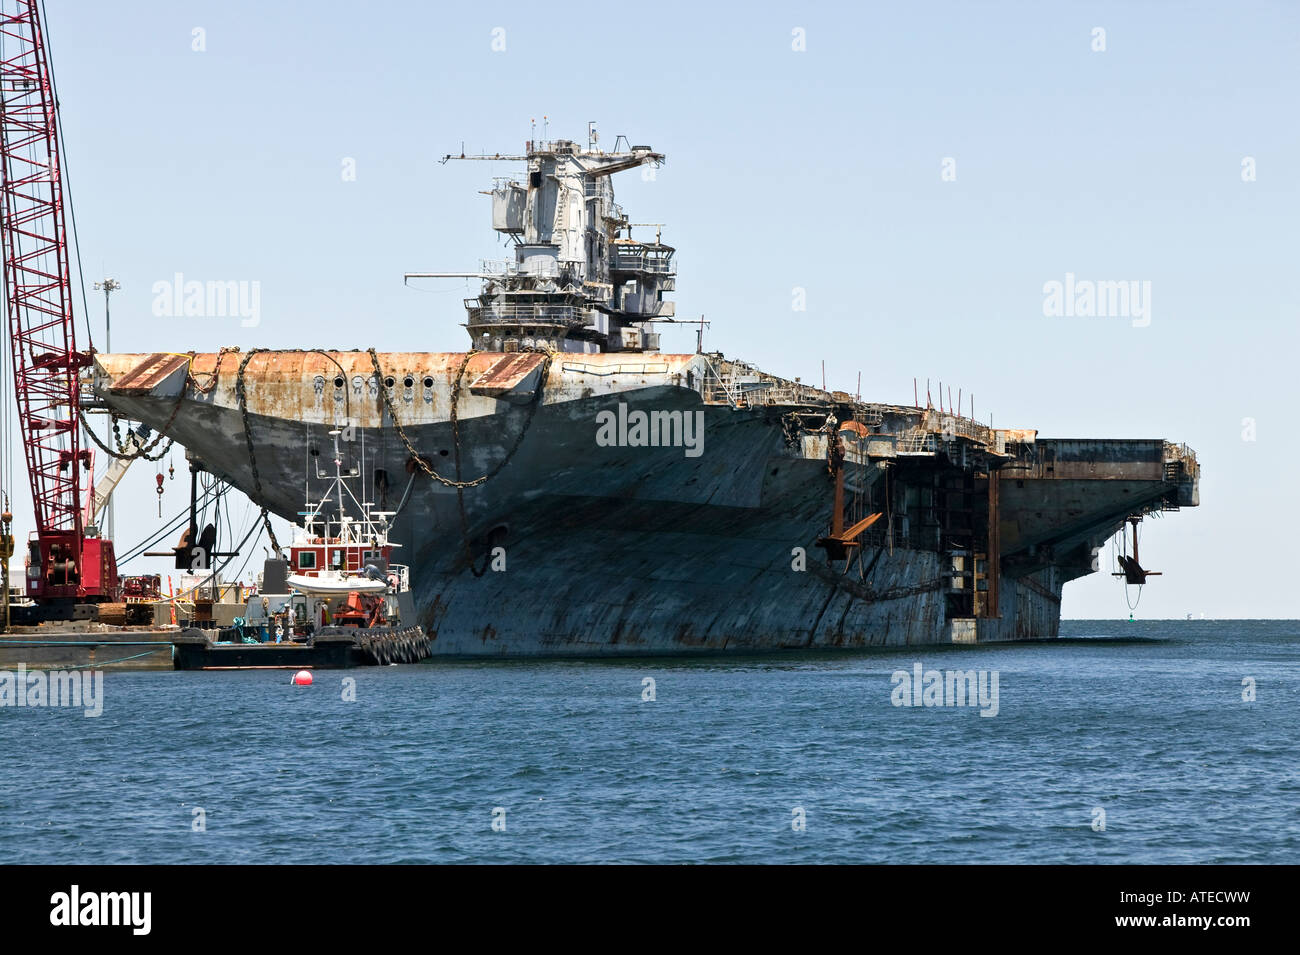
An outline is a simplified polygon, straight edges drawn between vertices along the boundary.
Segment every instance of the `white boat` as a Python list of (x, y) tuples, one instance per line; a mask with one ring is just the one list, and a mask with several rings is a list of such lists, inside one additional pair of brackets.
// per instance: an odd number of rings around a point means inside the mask
[(286, 580), (290, 586), (301, 593), (332, 596), (345, 595), (352, 592), (364, 594), (383, 594), (389, 590), (388, 582), (367, 577), (347, 576), (315, 576), (289, 575)]

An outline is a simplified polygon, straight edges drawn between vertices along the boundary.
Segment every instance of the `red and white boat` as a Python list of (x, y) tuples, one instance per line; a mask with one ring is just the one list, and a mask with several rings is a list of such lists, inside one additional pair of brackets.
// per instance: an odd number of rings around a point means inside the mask
[(409, 567), (392, 562), (393, 549), (400, 546), (389, 541), (388, 531), (393, 512), (375, 511), (371, 502), (357, 499), (342, 473), (342, 457), (339, 446), (341, 431), (333, 429), (335, 474), (326, 492), (317, 502), (306, 501), (302, 524), (288, 548), (288, 585), (292, 592), (286, 608), (289, 626), (295, 635), (305, 635), (326, 627), (395, 627), (401, 625), (398, 595), (409, 591)]

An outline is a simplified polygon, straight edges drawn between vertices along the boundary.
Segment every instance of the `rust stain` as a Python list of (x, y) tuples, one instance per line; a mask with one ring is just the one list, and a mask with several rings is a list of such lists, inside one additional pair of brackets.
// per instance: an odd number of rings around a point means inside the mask
[(487, 397), (499, 398), (519, 387), (542, 363), (544, 359), (542, 355), (537, 353), (514, 353), (497, 358), (487, 370), (471, 382), (470, 391), (474, 394)]
[(189, 363), (189, 356), (166, 353), (153, 353), (137, 363), (124, 375), (114, 382), (112, 392), (126, 396), (143, 396), (149, 394), (170, 377)]
[(1005, 436), (1005, 441), (1016, 443), (1034, 443), (1036, 439), (1037, 429), (997, 429), (997, 431)]
[(672, 637), (673, 642), (687, 646), (692, 646), (696, 647), (703, 646), (707, 641), (707, 637), (703, 635), (698, 634), (691, 623), (687, 622), (679, 625)]

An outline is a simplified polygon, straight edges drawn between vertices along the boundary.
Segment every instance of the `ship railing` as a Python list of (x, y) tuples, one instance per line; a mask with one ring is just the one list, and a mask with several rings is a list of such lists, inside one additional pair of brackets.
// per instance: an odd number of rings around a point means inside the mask
[(541, 259), (530, 262), (527, 267), (517, 261), (496, 259), (492, 260), (482, 259), (480, 263), (480, 272), (485, 275), (508, 277), (523, 276), (538, 278), (558, 278), (560, 271), (559, 263), (553, 260)]
[(775, 405), (801, 405), (818, 402), (825, 398), (825, 393), (803, 385), (778, 379), (772, 379), (772, 386), (767, 389), (764, 403)]
[(992, 447), (995, 442), (995, 436), (993, 430), (987, 426), (971, 419), (958, 416), (953, 416), (949, 419), (951, 423), (944, 431), (945, 436), (950, 433), (955, 436), (964, 437), (981, 444)]
[(410, 586), (409, 565), (390, 563), (387, 569), (389, 577), (396, 577), (397, 585), (396, 592), (404, 593), (410, 590)]
[(722, 373), (706, 358), (707, 371), (704, 377), (702, 395), (708, 403), (728, 403), (734, 408), (758, 406), (794, 406), (823, 402), (827, 397), (825, 393), (811, 387), (777, 378), (764, 376), (756, 380), (751, 380), (752, 371), (740, 377)]
[(598, 365), (574, 361), (565, 361), (562, 366), (562, 371), (601, 377), (607, 377), (621, 375), (653, 375), (668, 374), (669, 366), (665, 363), (637, 363), (621, 362), (616, 364)]
[(884, 417), (883, 411), (877, 408), (862, 408), (855, 409), (855, 420), (856, 420), (870, 427), (878, 427), (883, 423)]
[(483, 305), (476, 299), (466, 299), (465, 304), (469, 317), (469, 323), (473, 325), (507, 324), (512, 325), (560, 325), (570, 327), (580, 327), (586, 324), (585, 311), (575, 306), (561, 305)]
[(906, 547), (908, 543), (907, 535), (903, 531), (901, 520), (893, 529), (892, 533), (884, 521), (880, 521), (872, 528), (864, 532), (859, 538), (862, 552), (874, 548), (886, 547), (891, 545), (896, 548)]
[(725, 403), (729, 404), (733, 409), (739, 407), (740, 401), (740, 396), (731, 377), (721, 375), (711, 361), (705, 356), (706, 371), (701, 384), (701, 393), (706, 403), (720, 404)]
[(612, 270), (621, 271), (636, 271), (663, 274), (675, 274), (675, 265), (670, 257), (635, 253), (615, 253), (611, 263)]
[(895, 444), (897, 453), (925, 453), (936, 450), (935, 435), (921, 428), (913, 428), (897, 434)]
[(1194, 464), (1197, 460), (1196, 452), (1185, 443), (1179, 443), (1164, 441), (1164, 461), (1180, 461)]

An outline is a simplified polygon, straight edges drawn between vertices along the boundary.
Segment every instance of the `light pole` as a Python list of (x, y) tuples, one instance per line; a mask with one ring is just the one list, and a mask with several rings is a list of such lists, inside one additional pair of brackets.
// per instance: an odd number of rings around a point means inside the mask
[[(121, 284), (112, 278), (106, 278), (93, 284), (96, 290), (103, 290), (105, 298), (105, 352), (111, 352), (111, 338), (110, 297), (111, 293), (121, 288)], [(111, 493), (106, 505), (105, 536), (111, 541), (114, 537), (113, 503)], [(106, 426), (106, 442), (111, 446), (112, 442), (111, 423)]]

